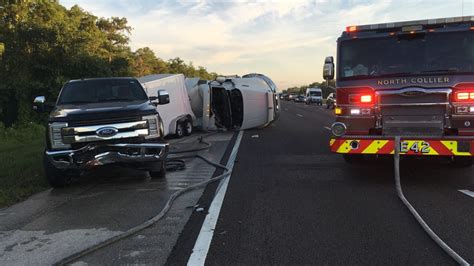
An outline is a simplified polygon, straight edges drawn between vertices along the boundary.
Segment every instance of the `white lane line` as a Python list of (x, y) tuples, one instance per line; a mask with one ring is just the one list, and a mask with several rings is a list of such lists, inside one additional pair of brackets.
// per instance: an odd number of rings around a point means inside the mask
[(301, 114), (297, 114), (297, 116), (302, 117), (304, 116)]
[[(192, 266), (197, 265), (204, 265), (210, 246), (219, 215), (224, 199), (228, 185), (231, 175), (221, 181), (217, 190), (217, 192), (211, 204), (207, 215), (204, 221), (190, 257), (187, 264)], [(240, 131), (226, 166), (232, 172), (235, 161), (244, 131)]]
[(472, 197), (473, 199), (474, 197), (474, 191), (466, 190), (457, 190), (460, 192), (467, 195), (468, 196)]
[(323, 127), (326, 129), (330, 131), (331, 131), (331, 128), (326, 126), (327, 127)]

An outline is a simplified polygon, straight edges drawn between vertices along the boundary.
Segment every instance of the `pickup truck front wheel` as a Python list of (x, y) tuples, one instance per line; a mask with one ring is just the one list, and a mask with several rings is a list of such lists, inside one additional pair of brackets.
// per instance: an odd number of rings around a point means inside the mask
[(48, 156), (43, 156), (43, 165), (46, 178), (51, 187), (56, 188), (60, 188), (64, 187), (68, 185), (72, 182), (72, 174), (70, 171), (64, 170), (59, 169), (54, 166), (47, 157)]
[(163, 160), (159, 162), (159, 169), (153, 170), (154, 171), (149, 171), (149, 174), (152, 179), (160, 179), (165, 178), (166, 174), (166, 164), (165, 160)]

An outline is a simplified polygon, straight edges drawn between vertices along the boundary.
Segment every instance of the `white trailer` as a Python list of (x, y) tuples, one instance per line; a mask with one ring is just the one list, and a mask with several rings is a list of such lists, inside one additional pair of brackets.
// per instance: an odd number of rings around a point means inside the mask
[(163, 121), (163, 136), (172, 135), (179, 137), (192, 134), (195, 118), (195, 116), (190, 105), (190, 101), (185, 84), (185, 78), (183, 74), (157, 74), (155, 75), (150, 75), (139, 78), (138, 79), (147, 92), (148, 96), (157, 96), (159, 90), (164, 90), (169, 93), (170, 103), (166, 105), (157, 105), (156, 107)]

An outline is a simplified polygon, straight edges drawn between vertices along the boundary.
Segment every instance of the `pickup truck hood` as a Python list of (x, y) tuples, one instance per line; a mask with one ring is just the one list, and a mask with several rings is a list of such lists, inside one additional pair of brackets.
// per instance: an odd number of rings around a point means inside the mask
[(148, 101), (134, 101), (132, 102), (117, 102), (95, 103), (89, 104), (67, 105), (58, 105), (51, 113), (49, 118), (50, 122), (62, 122), (95, 120), (121, 118), (156, 114), (156, 108)]

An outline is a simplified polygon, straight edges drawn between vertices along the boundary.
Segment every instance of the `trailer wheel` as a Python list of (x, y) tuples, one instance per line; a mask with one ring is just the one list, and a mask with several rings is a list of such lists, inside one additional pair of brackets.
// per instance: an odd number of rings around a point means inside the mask
[(182, 123), (181, 122), (177, 122), (176, 127), (175, 136), (178, 138), (182, 138), (184, 135), (184, 128)]
[(473, 158), (470, 156), (456, 156), (453, 158), (453, 162), (455, 166), (462, 167), (471, 167), (473, 164)]
[(184, 135), (187, 136), (191, 135), (193, 131), (193, 126), (191, 121), (190, 120), (186, 120), (184, 123)]

